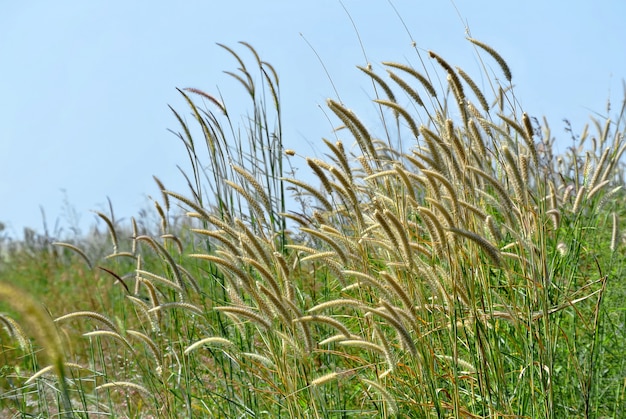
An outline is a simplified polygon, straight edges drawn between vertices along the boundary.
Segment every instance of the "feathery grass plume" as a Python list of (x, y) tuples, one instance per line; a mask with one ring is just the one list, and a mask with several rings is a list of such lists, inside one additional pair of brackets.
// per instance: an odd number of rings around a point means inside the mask
[(239, 75), (233, 72), (229, 71), (224, 71), (224, 73), (229, 75), (241, 83), (247, 91), (251, 97), (255, 97), (256, 87), (251, 75), (244, 64), (240, 57), (229, 48), (223, 45), (218, 43), (218, 45), (222, 47), (231, 53), (239, 62), (241, 66), (239, 69), (246, 79)]
[(435, 59), (439, 64), (439, 65), (445, 69), (448, 74), (450, 78), (450, 84), (457, 93), (458, 95), (457, 99), (461, 100), (465, 98), (464, 90), (462, 85), (458, 76), (452, 67), (439, 55), (432, 51), (428, 51), (430, 57)]
[(446, 171), (446, 166), (443, 162), (442, 156), (440, 152), (440, 144), (443, 144), (443, 142), (439, 136), (429, 129), (422, 124), (419, 129), (428, 146), (428, 150), (432, 159), (433, 164), (431, 166), (435, 169), (444, 172)]
[(308, 309), (307, 312), (311, 313), (327, 309), (327, 308), (342, 307), (342, 308), (347, 306), (352, 307), (356, 309), (361, 309), (365, 307), (365, 305), (361, 300), (341, 298), (340, 299), (336, 299), (323, 302), (315, 306)]
[(508, 174), (514, 189), (516, 195), (518, 199), (524, 206), (527, 205), (527, 193), (526, 185), (523, 180), (520, 172), (518, 168), (518, 163), (512, 153), (509, 147), (505, 145), (502, 147), (502, 151), (506, 160), (508, 164), (505, 166), (505, 170)]
[[(412, 150), (412, 155), (406, 154), (401, 157), (412, 165), (420, 171), (429, 167), (434, 167), (435, 165), (434, 161), (424, 154), (419, 152), (416, 149)], [(420, 182), (424, 187), (423, 178), (421, 183), (420, 178), (416, 173), (409, 171), (406, 175), (411, 177), (415, 182)]]
[(322, 184), (325, 188), (327, 193), (331, 194), (333, 190), (331, 183), (328, 179), (326, 175), (323, 171), (320, 163), (323, 163), (317, 159), (306, 158), (306, 162), (309, 166), (315, 173), (320, 180)]
[(160, 224), (162, 234), (165, 234), (167, 231), (168, 222), (167, 217), (163, 209), (159, 203), (155, 200), (154, 199), (153, 204), (159, 216), (161, 221)]
[(608, 180), (604, 180), (596, 185), (593, 189), (589, 190), (587, 197), (588, 200), (592, 198), (595, 194), (601, 190), (607, 185), (611, 182)]
[(183, 354), (188, 355), (193, 351), (205, 345), (225, 347), (233, 348), (237, 348), (235, 344), (229, 340), (225, 338), (221, 337), (208, 337), (200, 340), (185, 348)]
[(261, 364), (265, 367), (271, 369), (276, 370), (277, 368), (276, 364), (268, 358), (264, 356), (254, 353), (246, 352), (242, 352), (238, 354), (240, 358), (241, 357), (247, 358), (260, 363)]
[(611, 150), (610, 148), (605, 149), (596, 165), (595, 169), (592, 176), (587, 185), (587, 190), (591, 191), (591, 190), (595, 188), (600, 177), (604, 164), (605, 164)]
[[(455, 78), (448, 72), (446, 79), (455, 98), (455, 102), (457, 105), (463, 121), (463, 125), (467, 126), (469, 118), (467, 107), (467, 103), (468, 101), (461, 87), (460, 82), (459, 82), (458, 86), (455, 82)], [(456, 79), (458, 80), (458, 75)]]
[[(396, 278), (390, 273), (386, 271), (380, 271), (379, 274), (386, 282), (394, 292), (398, 296), (409, 312), (413, 315), (414, 302), (410, 299), (404, 288)], [(414, 315), (412, 319), (412, 321), (415, 321)]]
[(392, 295), (388, 291), (384, 284), (372, 276), (367, 273), (351, 270), (342, 270), (342, 274), (355, 277), (359, 281), (341, 289), (344, 292), (350, 291), (352, 289), (356, 289), (360, 291), (364, 285), (366, 285), (374, 288), (385, 294), (386, 297), (391, 299)]
[(252, 321), (261, 326), (267, 330), (271, 330), (271, 320), (265, 317), (261, 314), (253, 311), (250, 307), (234, 306), (221, 306), (219, 307), (215, 307), (214, 310), (221, 312), (232, 314), (239, 316), (244, 317)]
[(119, 244), (117, 235), (113, 221), (103, 213), (98, 211), (92, 211), (105, 222), (109, 231), (113, 246), (113, 254), (118, 253)]
[(136, 272), (136, 279), (144, 284), (148, 283), (152, 286), (151, 281), (155, 281), (166, 286), (171, 288), (181, 293), (182, 288), (176, 283), (168, 279), (148, 271), (137, 269)]
[(315, 379), (310, 382), (310, 386), (315, 387), (320, 386), (352, 374), (354, 374), (350, 371), (339, 371), (337, 372), (332, 372), (319, 377)]
[(277, 265), (282, 276), (282, 282), (284, 291), (286, 296), (289, 301), (292, 301), (294, 296), (293, 293), (292, 284), (290, 278), (291, 274), (290, 269), (284, 256), (279, 252), (273, 252), (274, 261), (278, 262), (274, 265)]
[(161, 361), (160, 363), (161, 355), (160, 350), (154, 341), (144, 333), (128, 329), (130, 330), (126, 330), (126, 334), (142, 341), (146, 346), (153, 357), (157, 365), (157, 369), (161, 369)]
[(577, 194), (571, 211), (575, 214), (578, 213), (579, 208), (585, 194), (586, 190), (586, 186), (582, 185), (579, 189)]
[(235, 164), (231, 164), (232, 169), (243, 177), (253, 188), (257, 194), (256, 198), (262, 202), (265, 209), (270, 214), (272, 211), (270, 200), (264, 188), (251, 173), (244, 168), (236, 165)]
[[(459, 200), (459, 205), (470, 212), (476, 217), (480, 220), (486, 220), (487, 214), (480, 208), (465, 201)], [(496, 199), (479, 188), (475, 191), (488, 203), (499, 209), (500, 205)], [(508, 214), (507, 217), (512, 223), (514, 223), (513, 219), (512, 214)]]
[[(344, 232), (338, 229), (333, 227), (326, 224), (320, 224), (319, 229), (335, 240), (341, 242), (345, 248), (349, 249), (347, 254), (351, 257), (358, 253), (360, 249), (355, 240)], [(350, 254), (351, 251), (354, 254)]]
[(183, 246), (182, 242), (179, 237), (173, 234), (163, 234), (159, 237), (165, 241), (163, 242), (170, 241), (174, 242), (179, 253), (182, 254), (184, 249), (183, 250)]
[(386, 220), (390, 221), (396, 231), (397, 237), (399, 237), (402, 244), (401, 250), (404, 258), (408, 266), (412, 266), (411, 248), (410, 248), (408, 235), (406, 233), (406, 228), (396, 216), (394, 213), (384, 208), (382, 215)]
[(413, 186), (413, 182), (410, 180), (406, 170), (401, 164), (396, 163), (395, 162), (393, 166), (396, 173), (401, 180), (407, 191), (411, 199), (415, 199), (415, 191)]
[(75, 252), (82, 257), (82, 258), (87, 264), (90, 270), (93, 269), (93, 265), (88, 257), (81, 249), (74, 245), (68, 243), (60, 242), (53, 242), (52, 245), (55, 246), (64, 247), (69, 249)]
[(494, 241), (499, 242), (503, 241), (502, 240), (502, 235), (498, 227), (496, 226), (492, 216), (488, 215), (485, 219), (485, 225), (486, 225), (489, 232)]
[(398, 114), (402, 116), (408, 124), (411, 131), (416, 139), (419, 137), (419, 130), (417, 125), (415, 121), (407, 111), (403, 107), (396, 103), (386, 100), (376, 99), (372, 101), (374, 102), (392, 109)]
[(114, 331), (106, 330), (94, 330), (96, 331), (87, 332), (82, 335), (85, 337), (99, 337), (104, 336), (111, 337), (121, 342), (126, 346), (129, 351), (135, 355), (135, 350), (127, 339), (118, 333)]
[(153, 396), (153, 393), (144, 387), (138, 384), (132, 382), (120, 381), (114, 381), (116, 382), (111, 382), (100, 385), (95, 388), (96, 392), (97, 391), (110, 388), (123, 388), (134, 391), (138, 391), (143, 394), (147, 396)]
[(96, 320), (106, 326), (112, 331), (119, 334), (119, 331), (116, 325), (107, 317), (99, 313), (91, 311), (78, 311), (63, 315), (54, 319), (54, 323), (58, 323), (66, 320), (75, 318), (80, 317), (90, 318)]
[(384, 216), (379, 210), (374, 211), (374, 216), (379, 225), (382, 229), (387, 237), (390, 243), (394, 249), (399, 249), (400, 247), (399, 241), (397, 239), (396, 234), (394, 234), (389, 225), (386, 218)]
[(611, 238), (610, 247), (609, 247), (612, 252), (616, 252), (619, 242), (618, 244), (619, 232), (619, 222), (618, 217), (616, 212), (612, 212), (611, 214), (612, 220), (612, 233)]
[(339, 321), (329, 316), (321, 315), (308, 315), (306, 316), (302, 316), (293, 320), (294, 323), (299, 322), (318, 322), (327, 324), (333, 327), (343, 334), (346, 339), (351, 339), (352, 337), (351, 333), (345, 325)]
[(201, 259), (214, 264), (222, 267), (231, 272), (234, 278), (228, 277), (229, 281), (235, 285), (237, 285), (237, 281), (234, 281), (235, 278), (242, 282), (243, 285), (247, 287), (251, 287), (250, 279), (246, 273), (241, 269), (235, 265), (232, 261), (228, 260), (223, 257), (205, 254), (189, 254), (188, 257), (193, 258)]
[(392, 349), (390, 344), (385, 335), (378, 324), (374, 324), (374, 334), (378, 339), (381, 343), (384, 350), (385, 359), (388, 365), (388, 369), (380, 374), (379, 373), (379, 378), (382, 378), (395, 370), (396, 366), (396, 362), (393, 356)]
[[(329, 337), (318, 342), (318, 347), (321, 347), (339, 342), (346, 339), (346, 337), (342, 334), (338, 334)], [(355, 339), (359, 339), (361, 337), (357, 335), (351, 335), (351, 338)]]
[(453, 147), (455, 154), (460, 157), (461, 161), (465, 164), (467, 163), (467, 156), (465, 150), (465, 145), (460, 142), (459, 136), (456, 135), (453, 122), (451, 119), (446, 119), (445, 123), (446, 129), (446, 134)]
[(443, 185), (448, 192), (452, 205), (452, 211), (453, 215), (458, 214), (458, 198), (455, 189), (448, 179), (442, 174), (437, 171), (431, 170), (422, 170), (422, 172), (427, 178), (436, 180)]
[[(582, 182), (584, 185), (588, 185), (589, 179), (589, 174), (591, 170), (591, 152), (587, 151), (585, 154), (585, 160), (582, 171)], [(576, 187), (578, 188), (580, 187), (580, 183), (579, 170), (578, 165), (575, 165), (575, 172), (576, 170), (575, 177)], [(577, 158), (574, 155), (573, 158)]]
[(183, 280), (177, 265), (169, 252), (159, 243), (151, 237), (146, 235), (142, 235), (135, 238), (139, 242), (146, 242), (156, 253), (160, 255), (170, 268), (175, 279), (177, 283), (183, 291), (180, 294), (180, 298), (183, 299), (183, 295), (186, 291), (186, 285)]
[(358, 156), (357, 159), (361, 165), (364, 171), (367, 176), (371, 176), (374, 175), (374, 172), (369, 164), (369, 158), (365, 156)]
[(473, 92), (478, 99), (481, 106), (485, 112), (489, 112), (489, 105), (486, 100), (484, 95), (475, 83), (472, 78), (459, 67), (457, 65), (456, 69), (458, 73), (470, 87)]
[[(524, 128), (515, 120), (507, 117), (500, 113), (497, 116), (505, 122), (507, 127), (513, 128), (513, 129), (524, 141), (528, 147), (529, 140), (528, 142), (527, 134)], [(492, 128), (493, 128), (500, 132), (507, 137), (510, 137), (510, 135), (499, 127), (492, 124)], [(529, 147), (530, 150), (534, 149), (534, 143), (531, 141), (529, 142), (532, 143), (533, 147)]]
[(168, 303), (163, 303), (148, 310), (148, 313), (154, 313), (152, 312), (162, 311), (163, 309), (178, 308), (188, 310), (193, 312), (201, 316), (205, 314), (203, 310), (195, 305), (189, 303), (181, 302), (166, 302)]
[(344, 124), (350, 130), (362, 151), (364, 153), (373, 161), (378, 161), (378, 156), (374, 147), (370, 133), (352, 111), (349, 110), (339, 103), (330, 99), (327, 100), (327, 105)]
[(9, 336), (17, 341), (21, 349), (25, 351), (30, 347), (29, 339), (27, 335), (22, 328), (14, 319), (3, 313), (0, 313), (0, 323), (5, 327), (3, 327)]
[(191, 228), (190, 231), (194, 232), (194, 233), (209, 237), (217, 240), (229, 250), (232, 254), (236, 255), (240, 255), (241, 251), (237, 245), (233, 242), (231, 237), (223, 230), (211, 230)]
[(428, 232), (431, 239), (431, 245), (439, 256), (441, 257), (445, 256), (444, 247), (447, 243), (445, 232), (437, 216), (427, 208), (423, 207), (418, 207), (417, 209), (422, 216), (422, 220)]
[(168, 190), (164, 190), (162, 193), (166, 195), (170, 196), (185, 204), (191, 208), (199, 214), (201, 219), (206, 221), (210, 221), (213, 217), (201, 206), (192, 200), (184, 196), (174, 192)]
[(507, 81), (511, 82), (512, 78), (512, 75), (509, 67), (505, 60), (502, 58), (500, 54), (496, 52), (493, 48), (482, 42), (472, 38), (468, 37), (467, 40), (477, 46), (481, 48), (491, 56), (499, 65)]
[(513, 204), (508, 193), (504, 188), (500, 182), (482, 170), (472, 166), (467, 166), (468, 169), (479, 175), (483, 178), (488, 181), (497, 193), (499, 198), (498, 202), (504, 207), (504, 214), (509, 220), (513, 220), (512, 216), (513, 212)]
[(435, 354), (436, 358), (445, 360), (449, 362), (457, 364), (457, 366), (464, 369), (461, 373), (467, 374), (471, 374), (476, 373), (476, 368), (470, 363), (462, 359), (457, 357), (455, 358), (451, 356), (447, 355), (439, 354)]
[(383, 298), (379, 298), (379, 303), (380, 305), (378, 309), (385, 311), (394, 317), (398, 322), (402, 323), (402, 319), (408, 321), (413, 327), (413, 317), (405, 310), (400, 307), (397, 307), (391, 304), (390, 302)]
[[(52, 371), (53, 373), (55, 368), (54, 365), (49, 365), (41, 369), (31, 376), (23, 383), (28, 384), (32, 383), (40, 377)], [(69, 362), (65, 362), (64, 365), (67, 368), (71, 368), (93, 372), (91, 369), (84, 367), (79, 364)]]
[(312, 229), (304, 227), (300, 227), (300, 231), (317, 238), (321, 240), (328, 245), (334, 250), (341, 260), (344, 265), (348, 264), (349, 259), (346, 253), (339, 243), (331, 237), (324, 233), (317, 230)]
[(421, 74), (411, 67), (407, 65), (393, 62), (382, 62), (383, 65), (398, 69), (408, 73), (418, 79), (418, 80), (422, 85), (431, 97), (436, 97), (437, 95), (436, 91), (431, 84), (429, 79)]
[(170, 212), (170, 205), (169, 196), (163, 192), (166, 190), (166, 189), (163, 184), (159, 178), (153, 175), (153, 178), (158, 187), (162, 195), (163, 203), (164, 201), (166, 211)]
[(369, 386), (374, 388), (380, 395), (385, 404), (387, 410), (384, 415), (385, 417), (388, 415), (393, 416), (397, 413), (398, 409), (396, 400), (387, 390), (384, 386), (377, 382), (368, 379), (362, 378), (358, 378), (361, 382)]
[(366, 316), (371, 315), (376, 315), (386, 320), (396, 331), (400, 341), (405, 349), (409, 351), (413, 356), (417, 356), (417, 349), (413, 340), (410, 335), (410, 334), (401, 322), (397, 320), (395, 316), (385, 311), (378, 309), (371, 308), (367, 308)]
[(299, 260), (302, 262), (311, 261), (321, 259), (324, 261), (328, 262), (332, 262), (332, 258), (336, 256), (336, 253), (333, 251), (328, 251), (324, 252), (317, 252), (304, 257)]
[(338, 180), (343, 188), (344, 189), (335, 187), (334, 189), (341, 193), (349, 198), (349, 201), (353, 203), (357, 208), (359, 202), (356, 197), (355, 191), (356, 187), (346, 175), (340, 170), (333, 166), (329, 168), (330, 173)]
[(284, 320), (285, 324), (291, 324), (292, 318), (290, 311), (287, 306), (277, 295), (262, 284), (258, 280), (256, 284), (259, 291), (266, 296), (271, 304), (275, 308), (274, 312), (277, 312), (282, 319)]
[(546, 214), (551, 216), (552, 221), (554, 230), (556, 230), (559, 228), (561, 219), (561, 212), (556, 209), (552, 209), (547, 211), (546, 210)]
[(132, 230), (131, 243), (131, 252), (133, 255), (137, 255), (137, 246), (136, 239), (135, 239), (139, 234), (138, 235), (138, 230), (137, 223), (135, 217), (131, 217), (131, 226)]
[(530, 185), (529, 170), (529, 159), (528, 155), (524, 154), (520, 154), (518, 158), (519, 169), (523, 184), (526, 186), (526, 191), (530, 194), (531, 192), (528, 186)]
[[(126, 298), (130, 300), (139, 310), (146, 318), (150, 324), (153, 332), (159, 333), (160, 329), (159, 323), (160, 319), (160, 312), (155, 313), (158, 315), (153, 315), (153, 313), (149, 313), (150, 308), (143, 299), (131, 295), (127, 295)], [(159, 305), (152, 303), (152, 307)]]
[(238, 193), (240, 196), (244, 198), (249, 206), (249, 208), (253, 210), (257, 219), (261, 221), (261, 224), (264, 224), (266, 220), (265, 217), (265, 212), (258, 203), (255, 199), (247, 190), (231, 181), (226, 179), (223, 182)]
[(500, 113), (504, 112), (504, 108), (505, 102), (504, 100), (505, 96), (505, 90), (501, 87), (503, 86), (498, 86), (498, 96), (494, 104), (498, 104), (498, 109)]
[(387, 70), (390, 77), (395, 82), (408, 94), (410, 98), (414, 100), (419, 106), (424, 107), (424, 103), (418, 93), (405, 81), (395, 73), (390, 70)]
[(386, 355), (385, 350), (382, 346), (375, 343), (363, 340), (357, 339), (348, 339), (337, 342), (340, 346), (350, 346), (362, 349), (370, 350), (375, 351), (381, 354)]
[[(281, 179), (292, 184), (299, 188), (303, 189), (316, 199), (324, 208), (324, 211), (331, 212), (334, 208), (324, 195), (320, 192), (314, 187), (300, 180), (292, 178), (283, 178)], [(301, 192), (299, 191), (296, 193), (301, 194)]]
[[(194, 93), (206, 99), (207, 99), (217, 107), (219, 108), (221, 112), (225, 115), (228, 115), (226, 107), (218, 100), (213, 96), (199, 89), (195, 88), (185, 88), (182, 90)], [(163, 189), (165, 188), (160, 188)]]
[(523, 123), (526, 134), (525, 138), (526, 140), (526, 144), (531, 154), (531, 159), (532, 157), (534, 167), (537, 168), (539, 167), (539, 163), (537, 149), (536, 149), (533, 137), (534, 137), (534, 132), (531, 120), (529, 116), (524, 111), (522, 118)]
[(326, 139), (323, 139), (324, 142), (333, 153), (336, 158), (337, 163), (338, 163), (342, 170), (348, 177), (351, 183), (352, 181), (352, 171), (342, 142), (338, 141), (334, 144)]
[(615, 195), (619, 192), (624, 188), (620, 185), (603, 194), (597, 206), (597, 211), (601, 210), (605, 205), (610, 203), (611, 202), (615, 199)]
[(574, 189), (574, 186), (572, 185), (568, 185), (563, 191), (562, 197), (561, 198), (561, 202), (566, 203), (567, 203), (570, 201), (570, 197)]
[[(603, 174), (600, 179), (601, 181), (608, 180), (609, 176), (614, 175), (616, 171), (616, 167), (620, 164), (622, 156), (626, 150), (626, 143), (624, 143), (615, 151), (611, 154), (611, 158), (606, 166)], [(619, 142), (622, 143), (624, 139), (624, 134), (620, 133), (616, 135), (615, 143)], [(620, 175), (620, 179), (624, 179), (623, 172), (623, 167), (616, 172)]]
[(261, 277), (265, 279), (272, 289), (276, 294), (281, 294), (280, 288), (273, 274), (269, 272), (267, 268), (262, 264), (256, 260), (252, 258), (245, 257), (241, 257), (241, 261), (245, 264), (249, 264), (257, 270)]
[(315, 248), (306, 246), (293, 244), (290, 244), (286, 246), (289, 250), (290, 249), (294, 250), (298, 252), (302, 252), (310, 254), (313, 254), (318, 253), (319, 250)]
[(483, 237), (473, 232), (465, 230), (451, 227), (453, 228), (448, 228), (448, 230), (455, 234), (462, 236), (469, 239), (479, 245), (492, 260), (496, 266), (500, 266), (501, 264), (500, 250)]
[[(381, 170), (376, 172), (371, 175), (365, 176), (362, 180), (367, 181), (376, 180), (380, 178), (390, 177), (395, 178), (398, 174), (398, 173), (395, 169), (392, 169), (388, 170)], [(384, 183), (388, 184), (388, 181)]]
[(235, 219), (235, 223), (238, 228), (244, 233), (247, 244), (251, 244), (254, 249), (253, 255), (259, 258), (265, 265), (267, 267), (271, 266), (271, 258), (269, 252), (257, 236), (248, 228), (244, 222), (239, 219)]
[[(447, 208), (440, 202), (430, 197), (426, 197), (425, 200), (427, 202), (433, 207), (437, 209), (439, 213), (445, 220), (448, 226), (454, 226), (460, 221), (464, 221), (461, 219), (457, 219), (455, 220), (453, 216)], [(420, 207), (419, 203), (415, 203), (414, 207)], [(460, 206), (463, 201), (459, 201)]]
[(383, 89), (388, 99), (392, 102), (396, 102), (395, 96), (392, 91), (384, 80), (373, 71), (369, 68), (360, 66), (357, 66), (357, 68), (365, 73)]

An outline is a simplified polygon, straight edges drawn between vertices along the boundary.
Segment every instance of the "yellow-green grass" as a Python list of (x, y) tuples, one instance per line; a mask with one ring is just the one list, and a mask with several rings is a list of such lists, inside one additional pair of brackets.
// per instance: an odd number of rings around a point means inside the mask
[[(1, 333), (3, 367), (1, 409), (9, 414), (139, 417), (620, 417), (624, 415), (625, 335), (623, 238), (624, 202), (623, 186), (624, 116), (595, 123), (595, 133), (584, 131), (565, 155), (556, 155), (548, 125), (531, 118), (518, 105), (511, 84), (511, 69), (491, 47), (472, 39), (480, 59), (503, 74), (486, 74), (494, 91), (481, 91), (470, 76), (431, 51), (428, 73), (401, 63), (384, 62), (391, 72), (388, 79), (369, 68), (360, 68), (382, 94), (373, 101), (380, 107), (381, 123), (376, 135), (345, 105), (330, 99), (327, 105), (338, 126), (334, 140), (324, 140), (325, 159), (306, 158), (283, 148), (278, 74), (246, 43), (251, 60), (226, 47), (240, 65), (234, 76), (251, 99), (250, 123), (237, 131), (224, 103), (197, 88), (181, 92), (190, 107), (191, 117), (174, 112), (182, 127), (179, 136), (190, 155), (189, 191), (170, 191), (156, 178), (163, 195), (155, 204), (158, 221), (147, 230), (136, 223), (121, 228), (106, 214), (98, 214), (109, 230), (110, 245), (88, 252), (89, 239), (14, 251), (2, 269), (3, 281), (26, 289), (45, 306), (63, 348), (65, 391), (36, 348), (57, 348), (41, 337), (28, 345), (20, 337), (37, 335), (20, 326), (34, 321), (22, 305), (9, 300)], [(310, 167), (310, 180), (292, 179), (291, 166)], [(439, 91), (433, 80), (449, 80)], [(208, 108), (200, 108), (196, 99), (208, 100)], [(187, 213), (181, 222), (179, 206)]]

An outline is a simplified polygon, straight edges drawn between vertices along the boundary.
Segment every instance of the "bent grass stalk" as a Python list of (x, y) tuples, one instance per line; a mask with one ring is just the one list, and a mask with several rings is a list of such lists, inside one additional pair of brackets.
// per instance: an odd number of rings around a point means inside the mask
[[(586, 134), (564, 155), (555, 155), (548, 131), (541, 136), (529, 115), (518, 110), (512, 86), (496, 86), (489, 98), (463, 69), (452, 67), (436, 53), (429, 53), (445, 74), (442, 87), (409, 65), (385, 61), (391, 83), (367, 68), (361, 68), (384, 93), (373, 101), (394, 114), (380, 112), (383, 137), (343, 103), (330, 99), (327, 105), (349, 139), (326, 143), (327, 158), (302, 157), (282, 146), (278, 73), (244, 42), (258, 76), (232, 48), (224, 47), (237, 61), (239, 69), (229, 73), (251, 101), (252, 111), (244, 130), (236, 126), (224, 99), (197, 89), (180, 90), (197, 127), (186, 125), (185, 116), (174, 111), (190, 161), (189, 196), (169, 190), (155, 177), (163, 202), (155, 204), (155, 226), (141, 219), (127, 231), (111, 217), (101, 214), (113, 242), (114, 254), (99, 259), (75, 244), (60, 245), (78, 254), (93, 270), (76, 258), (42, 259), (36, 263), (67, 268), (63, 280), (54, 281), (53, 293), (70, 297), (73, 304), (51, 302), (51, 313), (62, 312), (54, 321), (32, 300), (0, 282), (0, 294), (24, 319), (0, 314), (0, 322), (25, 352), (32, 350), (19, 331), (33, 335), (45, 351), (47, 368), (36, 367), (28, 385), (37, 387), (38, 406), (48, 406), (42, 384), (48, 371), (57, 372), (62, 410), (71, 416), (72, 403), (80, 402), (84, 411), (107, 410), (106, 414), (136, 417), (147, 411), (166, 417), (242, 416), (313, 417), (354, 414), (381, 417), (564, 417), (584, 410), (589, 416), (621, 417), (623, 375), (618, 355), (626, 340), (619, 332), (624, 288), (618, 280), (626, 269), (619, 256), (624, 206), (622, 154), (626, 148), (620, 123), (597, 121), (598, 139), (585, 141)], [(313, 173), (313, 182), (282, 170), (292, 157), (301, 159)], [(95, 277), (86, 288), (73, 286), (71, 294), (59, 291), (75, 271)], [(509, 84), (512, 76), (503, 58), (488, 45), (470, 38), (472, 43), (495, 59)], [(98, 274), (105, 271), (127, 287), (101, 288)], [(66, 386), (66, 369), (93, 371), (93, 378), (73, 376)], [(285, 200), (284, 184), (301, 205), (294, 211)], [(176, 200), (190, 212), (181, 218), (169, 200)], [(24, 395), (23, 415), (40, 414), (28, 408), (31, 396)], [(393, 137), (416, 137), (390, 149)], [(347, 154), (343, 142), (356, 141), (358, 148)], [(477, 98), (476, 107), (468, 101), (464, 87)], [(196, 96), (210, 105), (205, 111), (194, 102)], [(75, 329), (91, 339), (72, 339)], [(405, 94), (409, 105), (404, 107), (397, 92)], [(301, 228), (287, 229), (286, 219)], [(66, 364), (67, 353), (78, 362)], [(96, 330), (81, 331), (86, 323)], [(493, 76), (483, 67), (487, 81)]]

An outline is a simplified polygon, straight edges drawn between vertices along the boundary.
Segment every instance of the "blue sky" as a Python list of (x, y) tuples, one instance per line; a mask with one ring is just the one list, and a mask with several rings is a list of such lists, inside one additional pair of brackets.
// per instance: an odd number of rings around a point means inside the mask
[[(222, 43), (244, 52), (236, 43), (246, 40), (279, 71), (284, 113), (285, 145), (307, 156), (322, 151), (321, 138), (330, 136), (331, 128), (320, 106), (336, 94), (308, 41), (323, 61), (343, 101), (374, 125), (370, 83), (355, 66), (367, 64), (350, 18), (338, 0), (296, 1), (131, 1), (123, 0), (59, 1), (33, 0), (26, 2), (4, 2), (0, 16), (0, 218), (10, 234), (19, 237), (25, 225), (42, 231), (42, 206), (51, 231), (57, 223), (66, 230), (75, 222), (63, 202), (67, 201), (79, 217), (78, 226), (84, 230), (96, 220), (91, 210), (104, 210), (109, 196), (118, 218), (127, 218), (150, 206), (147, 196), (159, 194), (151, 175), (157, 175), (169, 189), (188, 192), (176, 165), (186, 166), (185, 150), (169, 129), (179, 129), (168, 104), (185, 114), (186, 108), (175, 88), (195, 87), (214, 94), (218, 87), (231, 103), (246, 99), (241, 87), (221, 71), (237, 68), (233, 59), (215, 43)], [(622, 81), (626, 76), (626, 2), (621, 0), (573, 1), (528, 0), (522, 3), (488, 0), (456, 0), (456, 7), (450, 0), (392, 0), (412, 35), (411, 39), (388, 1), (343, 0), (358, 30), (369, 62), (380, 71), (380, 61), (417, 62), (411, 40), (422, 50), (433, 50), (471, 74), (479, 74), (474, 50), (465, 39), (465, 21), (474, 37), (496, 48), (511, 66), (518, 99), (530, 116), (548, 116), (554, 134), (567, 146), (562, 118), (569, 118), (578, 132), (594, 112), (604, 113), (609, 97), (616, 111), (622, 98)]]

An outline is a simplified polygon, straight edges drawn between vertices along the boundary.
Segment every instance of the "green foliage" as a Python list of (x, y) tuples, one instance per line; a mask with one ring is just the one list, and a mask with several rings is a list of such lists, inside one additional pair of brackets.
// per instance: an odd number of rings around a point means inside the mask
[[(533, 417), (624, 417), (625, 333), (623, 239), (619, 232), (625, 216), (621, 158), (624, 151), (624, 111), (615, 120), (597, 121), (597, 134), (582, 133), (564, 155), (555, 155), (550, 129), (522, 112), (512, 90), (510, 70), (501, 56), (486, 44), (470, 38), (482, 60), (495, 60), (503, 71), (506, 85), (487, 74), (494, 92), (493, 103), (462, 69), (454, 69), (437, 53), (428, 53), (437, 72), (426, 76), (406, 64), (387, 62), (389, 81), (369, 67), (359, 67), (386, 96), (373, 100), (380, 108), (384, 137), (378, 138), (346, 105), (330, 99), (327, 104), (339, 123), (335, 141), (324, 140), (328, 152), (325, 160), (302, 157), (283, 148), (279, 82), (276, 71), (247, 44), (242, 45), (252, 56), (251, 65), (233, 49), (224, 47), (238, 62), (238, 72), (227, 73), (242, 84), (252, 106), (247, 126), (237, 127), (223, 101), (195, 88), (181, 91), (193, 118), (193, 125), (172, 108), (182, 130), (177, 135), (187, 149), (192, 170), (185, 173), (189, 191), (170, 191), (155, 177), (163, 195), (155, 205), (159, 225), (145, 229), (145, 219), (124, 231), (109, 214), (97, 213), (109, 230), (112, 251), (104, 257), (84, 247), (88, 242), (52, 244), (12, 252), (2, 269), (2, 278), (24, 284), (46, 304), (63, 343), (67, 387), (63, 393), (20, 327), (29, 320), (27, 311), (2, 313), (2, 408), (17, 415), (68, 413), (61, 394), (67, 394), (75, 417), (86, 417), (96, 412), (121, 417)], [(311, 167), (310, 181), (291, 178), (287, 167)], [(434, 78), (449, 80), (443, 91), (435, 91)], [(181, 220), (172, 200), (184, 208), (187, 215)], [(345, 142), (356, 142), (356, 152), (349, 152)], [(50, 350), (49, 341), (34, 343)]]

